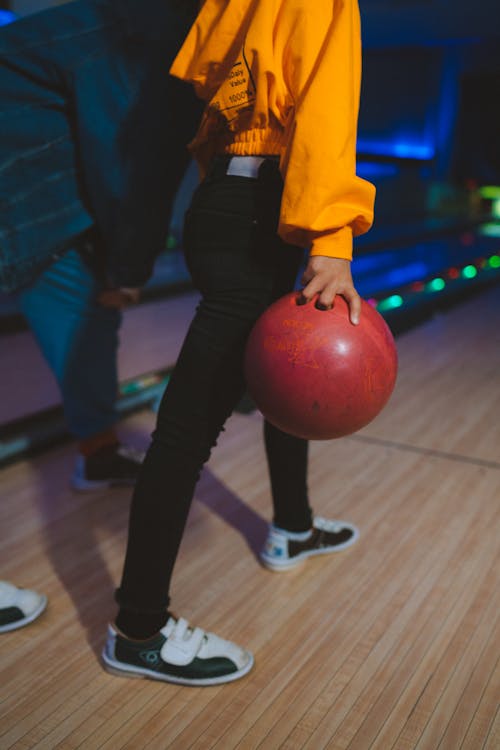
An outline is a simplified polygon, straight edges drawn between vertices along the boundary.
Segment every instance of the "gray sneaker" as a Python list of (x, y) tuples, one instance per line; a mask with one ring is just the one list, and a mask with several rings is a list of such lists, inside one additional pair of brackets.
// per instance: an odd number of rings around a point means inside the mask
[(346, 522), (315, 517), (312, 530), (303, 534), (290, 532), (271, 525), (265, 545), (260, 554), (260, 558), (265, 567), (274, 571), (285, 571), (296, 567), (312, 556), (326, 554), (345, 549), (355, 543), (359, 536), (359, 530), (354, 526)]
[(191, 628), (186, 620), (170, 617), (167, 623), (157, 635), (145, 641), (136, 641), (126, 638), (110, 625), (106, 644), (102, 656), (106, 671), (118, 676), (133, 677), (142, 677), (184, 685), (199, 686), (216, 685), (236, 680), (245, 675), (251, 670), (254, 660), (252, 655), (235, 644), (199, 628)]
[(130, 447), (117, 443), (118, 444), (103, 447), (87, 458), (82, 455), (78, 455), (71, 481), (73, 489), (80, 491), (89, 491), (105, 489), (116, 486), (132, 486), (136, 482), (145, 454)]
[(11, 631), (22, 627), (34, 621), (45, 610), (47, 603), (47, 597), (34, 591), (26, 589), (21, 589), (5, 581), (0, 581), (0, 633)]

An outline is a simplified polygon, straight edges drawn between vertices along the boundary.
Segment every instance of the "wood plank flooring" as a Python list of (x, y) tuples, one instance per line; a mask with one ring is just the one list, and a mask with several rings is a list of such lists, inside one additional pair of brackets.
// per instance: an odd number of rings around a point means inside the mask
[[(77, 495), (67, 488), (74, 450), (68, 445), (2, 471), (0, 489), (1, 577), (47, 592), (50, 608), (34, 625), (0, 636), (0, 748), (140, 750), (192, 749), (337, 750), (498, 750), (500, 746), (500, 309), (498, 288), (398, 338), (400, 374), (394, 397), (382, 415), (362, 432), (342, 440), (312, 445), (310, 483), (312, 505), (322, 515), (348, 519), (360, 526), (361, 538), (353, 548), (308, 562), (303, 568), (282, 575), (262, 570), (256, 557), (271, 514), (259, 415), (233, 416), (198, 487), (175, 574), (172, 608), (193, 622), (246, 645), (256, 654), (256, 668), (244, 679), (231, 685), (211, 688), (186, 688), (112, 677), (102, 670), (99, 660), (107, 621), (114, 616), (112, 593), (120, 574), (125, 542), (129, 491)], [(146, 445), (154, 416), (143, 412), (124, 423), (122, 432), (133, 442)]]

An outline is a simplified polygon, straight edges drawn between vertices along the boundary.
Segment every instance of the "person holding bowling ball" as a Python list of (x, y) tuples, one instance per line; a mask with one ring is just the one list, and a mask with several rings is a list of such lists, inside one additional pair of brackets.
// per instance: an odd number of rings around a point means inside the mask
[[(329, 307), (340, 294), (348, 301), (351, 324), (358, 324), (361, 304), (351, 277), (352, 237), (368, 230), (373, 218), (374, 188), (355, 174), (355, 150), (360, 78), (360, 30), (357, 0), (276, 0), (206, 0), (170, 70), (173, 75), (192, 84), (207, 105), (191, 149), (199, 164), (202, 177), (186, 217), (184, 242), (187, 264), (201, 298), (159, 411), (156, 430), (138, 479), (132, 503), (127, 551), (122, 580), (116, 596), (120, 608), (102, 655), (108, 669), (122, 675), (140, 675), (181, 684), (210, 685), (236, 680), (251, 670), (254, 660), (250, 652), (169, 614), (170, 580), (198, 477), (225, 422), (244, 392), (243, 359), (246, 340), (257, 318), (275, 300), (292, 289), (306, 249), (310, 255), (302, 278), (304, 302)], [(289, 497), (277, 508), (261, 560), (271, 569), (284, 570), (315, 554), (345, 547), (357, 538), (354, 527), (311, 516), (305, 484), (307, 442), (281, 434), (281, 461), (273, 457), (272, 484), (290, 482)], [(266, 426), (268, 453), (272, 457), (276, 428)]]

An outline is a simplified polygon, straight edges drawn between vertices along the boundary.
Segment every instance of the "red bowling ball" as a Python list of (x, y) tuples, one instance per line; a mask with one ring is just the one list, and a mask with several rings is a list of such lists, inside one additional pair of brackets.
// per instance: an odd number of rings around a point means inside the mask
[(356, 326), (350, 323), (347, 302), (337, 295), (333, 309), (319, 311), (314, 303), (298, 304), (300, 294), (293, 292), (274, 303), (257, 321), (248, 340), (245, 355), (245, 373), (249, 392), (263, 415), (273, 424), (289, 434), (308, 439), (333, 439), (353, 433), (372, 421), (386, 404), (394, 388), (397, 371), (397, 353), (393, 337), (385, 321), (373, 307), (363, 301), (360, 324)]

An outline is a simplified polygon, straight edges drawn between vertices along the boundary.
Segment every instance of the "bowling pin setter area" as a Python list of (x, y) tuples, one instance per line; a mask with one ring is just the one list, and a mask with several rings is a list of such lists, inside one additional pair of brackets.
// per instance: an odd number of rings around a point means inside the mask
[[(310, 560), (302, 567), (282, 575), (263, 569), (257, 559), (271, 511), (261, 434), (262, 422), (257, 411), (233, 416), (198, 487), (172, 588), (176, 609), (202, 625), (253, 649), (257, 667), (239, 683), (204, 689), (113, 678), (103, 671), (99, 659), (107, 623), (114, 615), (112, 596), (122, 566), (130, 493), (128, 489), (82, 494), (67, 489), (75, 450), (67, 443), (3, 468), (1, 481), (2, 577), (47, 593), (49, 609), (30, 627), (0, 636), (0, 748), (156, 748), (224, 748), (387, 750), (393, 748), (496, 750), (500, 745), (499, 683), (500, 603), (499, 557), (500, 521), (500, 307), (498, 285), (398, 336), (399, 372), (394, 392), (384, 411), (364, 429), (349, 437), (311, 444), (310, 496), (317, 514), (352, 521), (360, 530), (359, 542), (344, 551)], [(151, 411), (140, 411), (124, 422), (124, 436), (146, 445), (155, 420)], [(144, 304), (141, 315), (155, 311), (159, 331), (168, 331), (169, 301), (158, 307)], [(182, 314), (179, 300), (169, 309), (179, 325), (187, 323), (194, 300), (188, 297)]]

